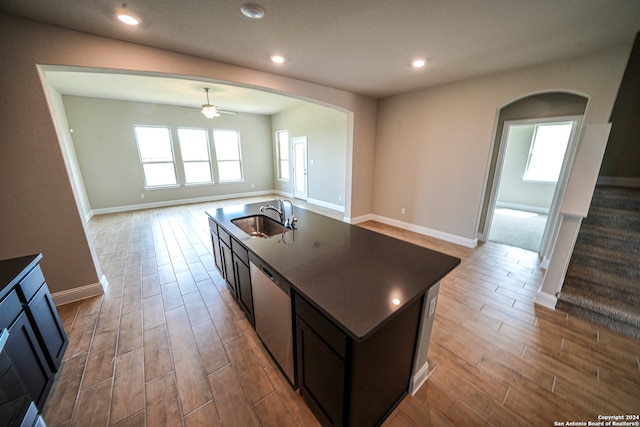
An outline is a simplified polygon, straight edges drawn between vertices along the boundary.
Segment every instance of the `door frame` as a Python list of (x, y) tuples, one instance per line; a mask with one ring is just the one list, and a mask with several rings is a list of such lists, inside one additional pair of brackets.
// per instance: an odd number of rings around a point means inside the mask
[[(305, 136), (291, 138), (291, 147), (293, 160), (292, 165), (293, 172), (292, 177), (292, 189), (293, 197), (299, 199), (304, 200), (308, 200), (308, 167), (307, 144), (307, 137)], [(298, 167), (296, 153), (296, 146), (302, 146), (303, 152), (303, 164), (304, 162), (303, 181), (304, 191), (297, 191), (298, 184), (297, 167)]]
[(577, 137), (581, 128), (583, 115), (573, 115), (571, 116), (562, 116), (516, 120), (509, 120), (504, 122), (494, 174), (488, 186), (490, 186), (490, 194), (483, 227), (483, 233), (478, 234), (478, 239), (483, 242), (487, 241), (490, 234), (490, 230), (497, 201), (497, 197), (505, 158), (510, 126), (526, 124), (540, 124), (573, 121), (572, 129), (564, 156), (562, 167), (555, 188), (540, 246), (538, 253), (546, 262), (550, 257), (558, 225), (560, 204), (565, 192), (572, 165), (573, 165), (578, 146)]

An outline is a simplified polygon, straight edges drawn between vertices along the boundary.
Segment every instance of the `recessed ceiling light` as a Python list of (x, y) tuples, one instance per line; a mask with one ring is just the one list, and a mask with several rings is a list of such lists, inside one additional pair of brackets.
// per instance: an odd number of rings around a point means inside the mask
[(261, 19), (264, 17), (265, 13), (264, 9), (258, 5), (252, 4), (244, 4), (240, 9), (243, 15), (251, 19)]
[(285, 62), (285, 58), (279, 55), (275, 55), (271, 56), (271, 61), (275, 63), (280, 64)]
[(122, 22), (128, 25), (135, 26), (135, 25), (139, 25), (140, 21), (139, 18), (136, 17), (128, 13), (121, 12), (117, 14), (117, 18)]
[(411, 64), (414, 68), (420, 68), (425, 66), (426, 64), (426, 60), (424, 59), (416, 59), (412, 61)]
[(137, 16), (127, 9), (127, 4), (128, 3), (124, 2), (121, 7), (121, 8), (116, 11), (116, 17), (122, 22), (128, 25), (134, 26), (140, 24), (140, 20)]

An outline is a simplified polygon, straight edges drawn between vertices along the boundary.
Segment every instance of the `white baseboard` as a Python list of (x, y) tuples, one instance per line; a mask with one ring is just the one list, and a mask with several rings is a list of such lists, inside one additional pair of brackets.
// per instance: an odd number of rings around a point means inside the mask
[(517, 210), (542, 214), (549, 214), (549, 207), (543, 207), (528, 205), (514, 203), (502, 202), (496, 202), (496, 208), (504, 208), (508, 209)]
[(640, 188), (640, 178), (624, 177), (618, 177), (600, 176), (597, 180), (598, 185), (610, 186), (625, 187), (636, 188)]
[(371, 219), (382, 223), (418, 233), (441, 240), (471, 248), (475, 248), (478, 243), (478, 238), (471, 239), (436, 230), (421, 226), (416, 225), (377, 215), (372, 215)]
[(65, 304), (96, 296), (103, 295), (109, 283), (104, 275), (100, 278), (100, 282), (87, 285), (71, 289), (58, 292), (52, 294), (52, 298), (56, 306)]
[(360, 216), (351, 218), (344, 217), (344, 221), (351, 224), (356, 224), (371, 220), (373, 220), (373, 215), (371, 214), (368, 214)]
[(429, 363), (425, 361), (425, 364), (417, 371), (415, 375), (413, 375), (410, 381), (409, 388), (409, 393), (413, 396), (424, 383), (428, 379), (429, 373)]
[(536, 296), (534, 302), (536, 304), (548, 308), (555, 310), (557, 300), (556, 296), (550, 294), (545, 292), (539, 291)]
[(273, 194), (274, 190), (267, 190), (263, 191), (259, 191), (243, 193), (219, 195), (195, 198), (170, 200), (158, 202), (147, 203), (106, 208), (93, 209), (87, 216), (112, 213), (132, 211), (146, 209), (164, 207), (190, 204), (238, 198), (268, 195)]
[(309, 198), (306, 201), (311, 204), (312, 204), (332, 210), (339, 212), (344, 212), (345, 210), (344, 206), (342, 206), (315, 199)]

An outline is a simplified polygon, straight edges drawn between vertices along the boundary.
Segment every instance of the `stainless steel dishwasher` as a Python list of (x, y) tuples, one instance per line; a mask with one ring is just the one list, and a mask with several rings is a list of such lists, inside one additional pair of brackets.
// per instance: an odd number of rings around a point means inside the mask
[(291, 384), (295, 384), (293, 350), (293, 337), (291, 303), (291, 291), (290, 286), (263, 265), (259, 266), (250, 261), (250, 270), (253, 296), (255, 327), (257, 333), (266, 347), (289, 380)]

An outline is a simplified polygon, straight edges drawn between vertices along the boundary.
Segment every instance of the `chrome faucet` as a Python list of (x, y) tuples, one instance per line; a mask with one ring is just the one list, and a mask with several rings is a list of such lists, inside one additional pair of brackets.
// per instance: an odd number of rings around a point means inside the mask
[(286, 202), (290, 205), (291, 215), (286, 221), (285, 220), (284, 226), (288, 228), (294, 229), (297, 222), (297, 220), (294, 215), (294, 209), (293, 204), (290, 200), (286, 199), (283, 201), (281, 201), (282, 211), (284, 216), (284, 202)]
[[(282, 200), (276, 197), (275, 201), (277, 202), (278, 206), (276, 207), (272, 205), (265, 205), (260, 207), (260, 211), (264, 212), (268, 210), (273, 210), (278, 214), (280, 221), (285, 227), (293, 229), (297, 221), (294, 215), (294, 210), (292, 202), (289, 200)], [(284, 219), (286, 218), (284, 203), (286, 202), (290, 205), (291, 215), (288, 219)]]
[(274, 199), (278, 203), (278, 207), (277, 207), (270, 205), (265, 205), (260, 207), (260, 211), (263, 212), (268, 211), (266, 210), (271, 210), (275, 211), (278, 215), (280, 220), (280, 223), (284, 224), (285, 220), (284, 205), (282, 200), (278, 198)]

